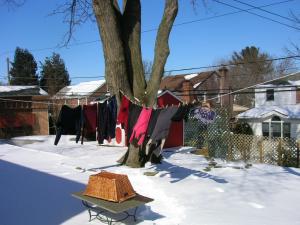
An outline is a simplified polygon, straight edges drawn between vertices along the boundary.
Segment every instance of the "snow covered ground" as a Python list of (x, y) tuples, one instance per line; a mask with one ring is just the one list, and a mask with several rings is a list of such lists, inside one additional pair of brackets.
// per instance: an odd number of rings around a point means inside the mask
[[(134, 188), (138, 193), (155, 199), (154, 201), (138, 209), (138, 224), (177, 225), (300, 225), (300, 169), (287, 168), (261, 164), (255, 164), (247, 170), (242, 163), (228, 163), (217, 161), (221, 168), (213, 168), (209, 171), (206, 170), (208, 163), (202, 156), (191, 154), (189, 148), (176, 149), (164, 152), (164, 162), (160, 165), (153, 165), (147, 164), (146, 168), (134, 169), (117, 165), (116, 160), (120, 158), (126, 149), (121, 147), (107, 147), (99, 146), (94, 142), (87, 142), (83, 145), (74, 143), (70, 136), (63, 136), (57, 147), (53, 145), (54, 136), (33, 136), (13, 139), (16, 146), (0, 140), (0, 225), (46, 225), (67, 224), (71, 225), (102, 224), (98, 221), (88, 222), (88, 213), (81, 205), (80, 201), (71, 197), (71, 193), (85, 189), (89, 175), (105, 170), (118, 173), (127, 174)], [(144, 176), (146, 171), (157, 171), (156, 176)], [(127, 220), (124, 224), (133, 224), (132, 220)]]

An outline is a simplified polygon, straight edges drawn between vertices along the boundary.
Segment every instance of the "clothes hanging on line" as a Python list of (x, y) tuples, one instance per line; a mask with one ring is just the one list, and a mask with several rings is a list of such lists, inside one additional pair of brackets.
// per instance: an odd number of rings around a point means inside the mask
[(129, 107), (131, 103), (131, 102), (127, 97), (123, 95), (122, 98), (120, 106), (119, 113), (117, 119), (117, 123), (120, 123), (122, 127), (126, 132), (128, 128), (128, 121)]
[(83, 108), (83, 121), (82, 130), (81, 145), (83, 142), (83, 138), (91, 134), (95, 134), (97, 129), (97, 102), (96, 104), (88, 105), (84, 105)]
[(171, 120), (171, 119), (176, 112), (177, 111), (177, 107), (171, 107), (163, 109), (161, 112), (160, 112), (158, 117), (156, 123), (155, 127), (151, 135), (150, 134), (150, 138), (153, 142), (166, 138), (168, 135), (170, 126), (172, 121)]
[(202, 122), (204, 124), (208, 124), (213, 123), (216, 117), (216, 113), (212, 110), (208, 109), (205, 107), (198, 107), (192, 110), (191, 111), (191, 116)]
[(107, 126), (108, 134), (108, 138), (106, 138), (107, 140), (110, 139), (115, 138), (115, 132), (117, 120), (117, 101), (115, 96), (112, 96), (112, 97), (108, 99), (108, 128)]
[(188, 104), (186, 105), (182, 105), (178, 107), (178, 109), (174, 115), (171, 119), (171, 120), (175, 122), (179, 122), (183, 120), (183, 118), (186, 122), (188, 118), (188, 116), (190, 111), (193, 106), (192, 104)]
[(149, 150), (151, 145), (157, 145), (157, 142), (161, 141), (161, 143), (156, 149), (154, 152), (158, 157), (160, 155), (164, 145), (165, 141), (168, 136), (172, 120), (170, 119), (174, 116), (178, 109), (177, 107), (170, 107), (168, 108), (162, 109), (158, 116), (155, 126), (146, 145), (146, 154), (149, 154)]
[(57, 127), (56, 134), (54, 144), (57, 145), (60, 139), (61, 135), (76, 135), (76, 142), (77, 144), (80, 138), (82, 122), (82, 108), (83, 107), (79, 106), (75, 108), (71, 108), (67, 105), (63, 105), (59, 114), (58, 121), (57, 119), (56, 126)]
[(127, 143), (129, 143), (129, 140), (131, 136), (134, 126), (136, 123), (141, 111), (142, 111), (142, 107), (138, 105), (134, 104), (130, 104), (129, 108), (128, 119), (127, 137)]
[(107, 101), (102, 102), (104, 103), (98, 103), (98, 118), (97, 123), (98, 121), (97, 128), (98, 126), (97, 133), (97, 139), (99, 144), (103, 144), (104, 139), (108, 136), (107, 132), (108, 114)]
[(98, 120), (97, 139), (99, 144), (103, 144), (104, 140), (109, 140), (115, 138), (115, 133), (117, 118), (117, 102), (115, 96), (113, 96), (102, 103), (98, 103)]
[(146, 134), (152, 111), (152, 109), (150, 108), (146, 108), (144, 107), (140, 113), (140, 114), (136, 123), (133, 129), (133, 131), (130, 138), (130, 143), (132, 143), (134, 139), (138, 141), (137, 143), (139, 146), (143, 144)]

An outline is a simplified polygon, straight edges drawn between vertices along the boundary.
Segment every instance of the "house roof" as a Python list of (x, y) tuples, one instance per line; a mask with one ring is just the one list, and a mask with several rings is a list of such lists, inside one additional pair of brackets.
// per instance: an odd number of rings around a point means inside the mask
[(104, 80), (96, 80), (98, 81), (94, 81), (84, 82), (74, 85), (67, 86), (63, 88), (58, 92), (56, 94), (54, 97), (55, 98), (66, 98), (83, 97), (88, 96), (92, 94), (105, 84), (106, 81)]
[(264, 106), (253, 108), (237, 115), (238, 120), (239, 119), (250, 119), (265, 118), (269, 116), (276, 115), (287, 118), (294, 119), (300, 119), (300, 105), (298, 104), (296, 105), (276, 106)]
[(249, 108), (241, 105), (235, 104), (233, 104), (233, 111), (236, 112), (245, 112), (243, 111), (249, 110)]
[(163, 90), (165, 91), (158, 91), (158, 93), (157, 98), (158, 98), (165, 95), (165, 94), (169, 94), (170, 95), (179, 101), (181, 102), (183, 101), (179, 98), (172, 92), (168, 90)]
[(300, 86), (300, 72), (296, 72), (294, 73), (288, 74), (288, 77), (281, 79), (280, 79), (266, 83), (261, 85), (257, 85), (256, 87), (283, 87), (287, 85), (291, 85)]
[(180, 91), (182, 90), (183, 82), (186, 81), (190, 81), (194, 89), (196, 88), (203, 83), (212, 75), (215, 73), (218, 74), (216, 71), (206, 71), (208, 72), (203, 72), (191, 74), (186, 74), (171, 76), (167, 76), (162, 79), (160, 86), (160, 90), (167, 90), (165, 89), (172, 91)]
[(37, 86), (0, 86), (0, 95), (1, 97), (16, 96), (47, 96), (48, 94), (47, 92)]

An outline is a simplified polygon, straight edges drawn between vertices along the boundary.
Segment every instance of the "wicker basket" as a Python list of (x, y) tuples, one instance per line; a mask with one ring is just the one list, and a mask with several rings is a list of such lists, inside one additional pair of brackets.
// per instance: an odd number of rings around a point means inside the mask
[(101, 199), (116, 202), (122, 202), (126, 200), (135, 196), (136, 196), (136, 192), (134, 191), (132, 186), (129, 180), (127, 175), (111, 173), (112, 172), (101, 171), (103, 172), (97, 173), (99, 174), (91, 175), (89, 178), (88, 184), (83, 194), (92, 197), (100, 198)]

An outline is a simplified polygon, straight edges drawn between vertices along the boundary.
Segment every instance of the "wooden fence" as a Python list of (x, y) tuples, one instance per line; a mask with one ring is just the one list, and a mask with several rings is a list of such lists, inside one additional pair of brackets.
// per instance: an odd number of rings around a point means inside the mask
[(228, 160), (242, 160), (248, 162), (257, 162), (271, 164), (275, 165), (286, 166), (299, 167), (299, 157), (300, 139), (298, 142), (296, 139), (288, 138), (272, 138), (259, 136), (240, 134), (230, 134), (228, 145), (227, 153), (226, 155)]
[(231, 132), (226, 112), (223, 110), (219, 110), (217, 117), (213, 123), (208, 125), (199, 123), (197, 119), (190, 117), (188, 121), (185, 124), (185, 145), (196, 147), (197, 149), (206, 148), (210, 157), (225, 159), (232, 161), (241, 160), (248, 162), (256, 162), (284, 166), (299, 167), (300, 162), (299, 158), (300, 140), (289, 138), (273, 138), (242, 134), (235, 134)]

